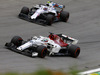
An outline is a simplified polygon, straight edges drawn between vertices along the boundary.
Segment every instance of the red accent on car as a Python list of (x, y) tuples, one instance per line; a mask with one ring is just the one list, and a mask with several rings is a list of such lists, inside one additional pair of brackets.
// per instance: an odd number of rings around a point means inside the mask
[(55, 6), (58, 7), (57, 3)]
[(43, 54), (43, 53), (46, 48), (44, 48), (41, 53), (41, 56), (44, 57)]
[(79, 49), (80, 51), (80, 48), (77, 48), (75, 52), (75, 56), (78, 56), (76, 54)]
[(56, 4), (52, 7), (58, 7), (58, 5)]
[(68, 44), (63, 41), (58, 35), (49, 35), (49, 38), (55, 42), (55, 43), (60, 45), (62, 47), (67, 47)]
[(60, 17), (60, 13), (58, 13), (57, 17), (59, 20)]
[(17, 40), (22, 41), (22, 39), (20, 38)]

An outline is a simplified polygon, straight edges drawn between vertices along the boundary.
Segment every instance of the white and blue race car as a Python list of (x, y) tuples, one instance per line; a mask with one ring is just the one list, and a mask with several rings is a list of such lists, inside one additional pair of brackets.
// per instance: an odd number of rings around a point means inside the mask
[(47, 4), (40, 4), (36, 5), (29, 9), (28, 7), (23, 7), (21, 10), (21, 11), (18, 16), (19, 16), (19, 18), (29, 21), (36, 23), (38, 23), (46, 25), (52, 25), (53, 21), (54, 22), (62, 21), (67, 22), (69, 18), (69, 12), (64, 11), (62, 10), (66, 7), (63, 5), (61, 5), (51, 1), (48, 1)]

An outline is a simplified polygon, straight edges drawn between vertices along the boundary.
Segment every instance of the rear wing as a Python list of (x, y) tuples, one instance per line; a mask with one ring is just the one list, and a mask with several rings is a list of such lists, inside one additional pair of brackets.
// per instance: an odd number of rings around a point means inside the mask
[(74, 45), (78, 43), (78, 40), (74, 38), (67, 36), (63, 34), (58, 34), (56, 35), (60, 36), (63, 40), (70, 41), (69, 44), (72, 43)]

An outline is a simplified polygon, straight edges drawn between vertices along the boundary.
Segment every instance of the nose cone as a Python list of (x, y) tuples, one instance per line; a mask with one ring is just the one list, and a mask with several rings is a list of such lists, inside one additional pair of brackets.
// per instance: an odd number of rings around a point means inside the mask
[(23, 48), (19, 47), (16, 49), (22, 51), (22, 49)]

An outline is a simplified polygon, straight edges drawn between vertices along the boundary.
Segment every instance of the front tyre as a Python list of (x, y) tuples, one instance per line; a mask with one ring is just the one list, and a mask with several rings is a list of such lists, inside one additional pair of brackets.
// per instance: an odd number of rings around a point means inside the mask
[(46, 56), (47, 52), (47, 48), (44, 46), (40, 46), (37, 48), (38, 56), (38, 57), (43, 58)]
[(69, 46), (68, 53), (69, 53), (71, 57), (77, 58), (79, 56), (80, 52), (80, 47), (74, 45), (70, 45), (72, 46)]
[(67, 22), (69, 18), (69, 12), (63, 11), (60, 13), (60, 18), (63, 22)]
[(21, 45), (23, 40), (20, 36), (15, 36), (11, 39), (11, 43), (13, 43), (16, 47), (17, 45), (17, 47)]
[(48, 14), (46, 18), (46, 21), (47, 25), (51, 26), (53, 22), (54, 18), (54, 16), (50, 14)]
[(24, 7), (21, 9), (21, 13), (24, 14), (28, 15), (29, 12), (29, 8), (28, 7)]

